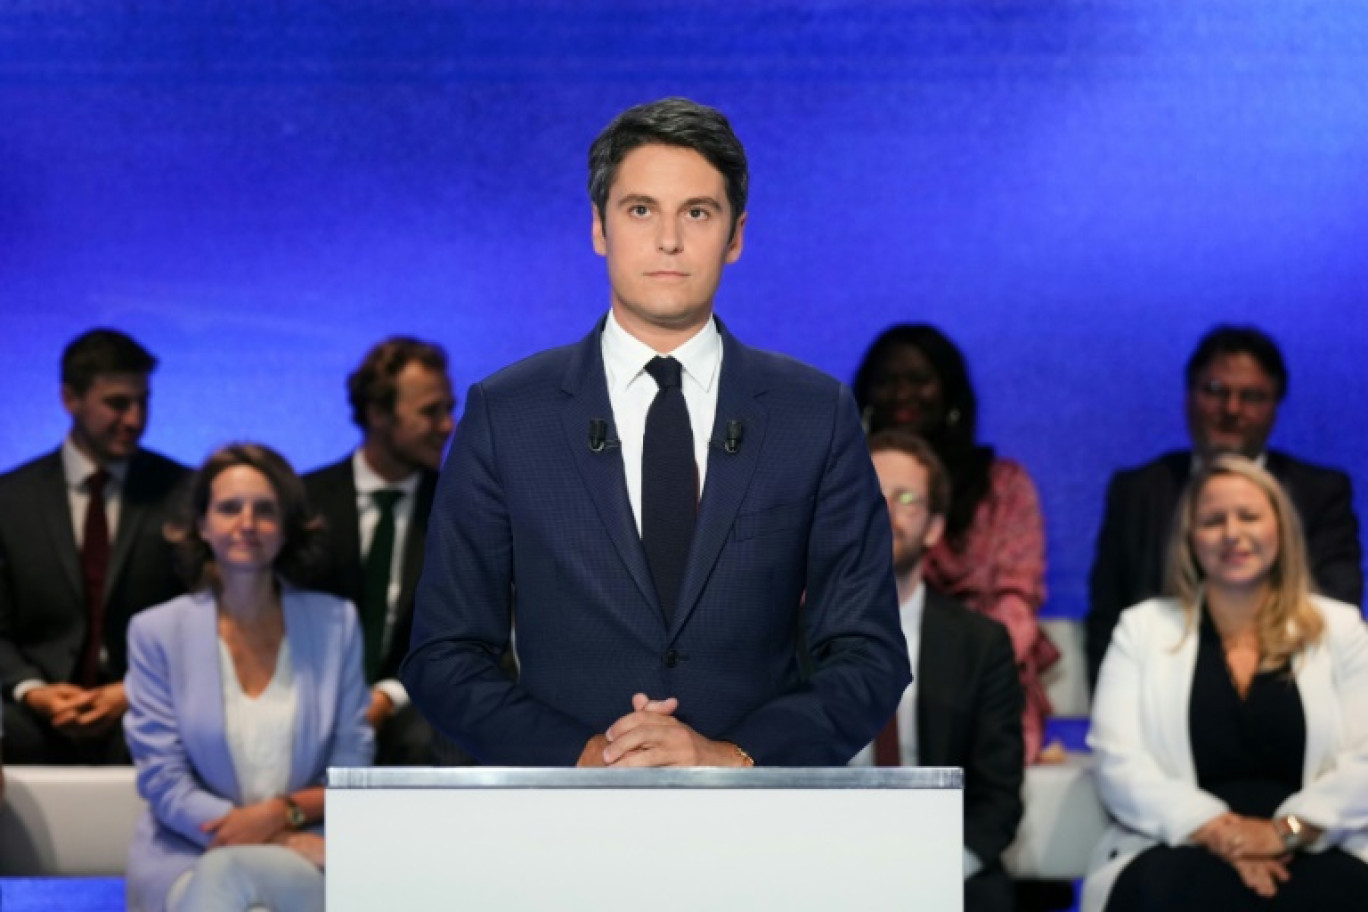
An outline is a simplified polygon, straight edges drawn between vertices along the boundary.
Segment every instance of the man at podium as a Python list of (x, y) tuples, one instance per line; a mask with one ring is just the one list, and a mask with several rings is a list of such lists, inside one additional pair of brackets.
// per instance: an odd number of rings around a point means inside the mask
[[(542, 766), (838, 765), (847, 762), (890, 718), (911, 675), (892, 577), (888, 519), (851, 395), (837, 381), (803, 364), (742, 345), (713, 315), (713, 302), (724, 267), (740, 257), (746, 225), (747, 157), (725, 117), (712, 109), (677, 97), (625, 110), (592, 144), (589, 164), (593, 246), (607, 263), (611, 309), (580, 342), (523, 360), (472, 386), (434, 501), (410, 653), (400, 674), (414, 702), (434, 725), (486, 764)], [(517, 681), (499, 668), (516, 620)]]

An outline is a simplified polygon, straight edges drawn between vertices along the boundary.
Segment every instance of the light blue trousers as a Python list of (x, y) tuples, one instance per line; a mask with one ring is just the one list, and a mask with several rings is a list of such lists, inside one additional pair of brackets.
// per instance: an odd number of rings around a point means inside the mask
[(218, 847), (206, 852), (190, 871), (177, 880), (170, 891), (167, 902), (167, 912), (246, 912), (260, 910), (281, 912), (325, 912), (325, 875), (309, 861), (290, 849), (273, 845)]

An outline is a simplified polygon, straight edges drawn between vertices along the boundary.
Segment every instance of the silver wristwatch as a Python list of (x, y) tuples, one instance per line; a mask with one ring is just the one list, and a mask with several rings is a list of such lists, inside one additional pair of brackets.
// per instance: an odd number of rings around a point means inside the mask
[(1284, 849), (1289, 852), (1297, 851), (1305, 845), (1305, 824), (1295, 815), (1290, 815), (1273, 821), (1274, 828), (1282, 840)]

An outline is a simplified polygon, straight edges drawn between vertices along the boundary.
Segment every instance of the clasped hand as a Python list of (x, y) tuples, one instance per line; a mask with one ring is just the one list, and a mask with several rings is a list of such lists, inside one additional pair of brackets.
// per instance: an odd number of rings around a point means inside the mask
[(675, 716), (679, 703), (675, 697), (654, 701), (639, 692), (632, 697), (632, 711), (614, 722), (603, 735), (594, 735), (586, 745), (577, 764), (583, 767), (740, 766), (739, 756), (732, 745), (703, 737)]
[(60, 683), (34, 688), (25, 695), (26, 705), (49, 719), (54, 728), (74, 738), (92, 738), (100, 736), (119, 723), (128, 706), (122, 681), (87, 689), (71, 683)]
[(1287, 866), (1291, 856), (1286, 852), (1281, 838), (1270, 820), (1247, 817), (1232, 813), (1227, 813), (1211, 820), (1194, 834), (1194, 841), (1231, 864), (1240, 876), (1245, 885), (1262, 897), (1272, 897), (1281, 883), (1285, 883), (1290, 877)]
[(209, 847), (273, 844), (289, 848), (322, 870), (325, 866), (325, 839), (317, 834), (290, 830), (285, 823), (285, 805), (281, 798), (272, 798), (246, 806), (234, 808), (220, 818), (203, 824), (201, 830), (214, 835)]
[(201, 830), (214, 835), (209, 847), (265, 844), (272, 841), (286, 829), (285, 805), (280, 798), (271, 798), (264, 801), (232, 809), (221, 817), (203, 824)]

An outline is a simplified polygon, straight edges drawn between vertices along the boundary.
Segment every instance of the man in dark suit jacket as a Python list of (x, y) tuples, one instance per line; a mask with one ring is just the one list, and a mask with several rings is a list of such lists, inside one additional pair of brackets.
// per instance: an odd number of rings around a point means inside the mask
[(70, 433), (59, 449), (0, 476), (0, 686), (3, 690), (6, 763), (88, 763), (127, 762), (120, 723), (125, 707), (122, 679), (126, 666), (125, 630), (133, 613), (183, 592), (172, 565), (172, 553), (162, 531), (188, 473), (184, 466), (138, 446), (146, 427), (149, 379), (157, 360), (123, 332), (97, 328), (75, 339), (62, 358), (62, 399), (72, 420)]
[[(742, 346), (714, 319), (711, 306), (724, 266), (740, 256), (745, 222), (745, 153), (721, 113), (679, 98), (626, 110), (600, 135), (589, 152), (594, 246), (607, 259), (612, 310), (582, 342), (532, 357), (474, 385), (437, 490), (410, 654), (400, 674), (425, 716), (484, 762), (511, 765), (824, 765), (845, 762), (885, 723), (909, 677), (905, 644), (898, 629), (887, 525), (852, 398), (836, 381), (790, 359)], [(519, 679), (512, 683), (498, 666), (515, 619)], [(798, 653), (801, 639), (811, 657), (809, 674)]]
[[(397, 675), (410, 641), (414, 597), (421, 571), (429, 515), (445, 446), (452, 432), (453, 399), (446, 355), (439, 345), (408, 337), (391, 337), (374, 346), (347, 380), (353, 420), (364, 434), (360, 447), (346, 458), (303, 476), (309, 500), (325, 521), (326, 551), (314, 587), (348, 599), (359, 609), (366, 636), (366, 675), (372, 690), (369, 718), (377, 733), (377, 765), (427, 765), (453, 762), (452, 757), (436, 755), (431, 728), (413, 707)], [(393, 492), (391, 550), (385, 563), (373, 551), (381, 525), (383, 492)], [(368, 573), (378, 573), (382, 580), (368, 587)]]
[(902, 627), (912, 653), (914, 678), (891, 722), (873, 743), (855, 759), (854, 764), (956, 766), (964, 768), (965, 912), (1000, 912), (1014, 907), (1013, 885), (999, 858), (1013, 839), (1023, 812), (1021, 797), (1024, 757), (1021, 716), (1024, 699), (1008, 634), (1000, 623), (970, 611), (955, 601), (925, 586), (922, 575), (922, 556), (942, 537), (951, 493), (947, 474), (928, 444), (910, 432), (894, 430), (874, 434), (868, 443), (888, 507), (893, 537), (893, 561), (901, 607)]
[(1283, 484), (1297, 508), (1305, 532), (1312, 571), (1320, 593), (1358, 606), (1363, 594), (1361, 551), (1350, 480), (1344, 472), (1311, 464), (1265, 447), (1288, 386), (1288, 371), (1276, 343), (1261, 331), (1248, 327), (1217, 326), (1203, 338), (1188, 362), (1186, 410), (1193, 450), (1166, 453), (1149, 464), (1116, 473), (1111, 480), (1091, 576), (1091, 604), (1086, 624), (1090, 682), (1094, 685), (1121, 610), (1161, 593), (1176, 505), (1196, 462), (1220, 452), (1237, 452), (1259, 461)]

